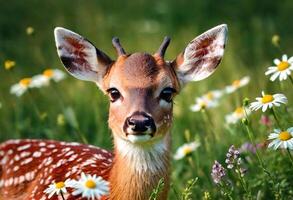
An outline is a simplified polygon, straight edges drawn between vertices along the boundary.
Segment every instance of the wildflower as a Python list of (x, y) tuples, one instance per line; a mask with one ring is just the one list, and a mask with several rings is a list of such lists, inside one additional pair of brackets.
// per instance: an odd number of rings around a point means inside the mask
[(64, 79), (65, 77), (65, 73), (62, 71), (58, 69), (46, 69), (42, 74), (34, 76), (32, 79), (32, 85), (35, 87), (39, 88), (43, 86), (48, 86), (50, 82), (50, 80), (55, 80), (53, 81), (58, 82)]
[(100, 199), (102, 196), (110, 194), (109, 193), (109, 183), (102, 178), (102, 177), (94, 175), (87, 175), (84, 173), (81, 174), (81, 179), (77, 181), (73, 181), (75, 182), (70, 186), (76, 189), (74, 190), (72, 194), (75, 196), (81, 194), (82, 194), (82, 197), (85, 197), (89, 199)]
[(212, 171), (211, 175), (214, 182), (214, 183), (219, 184), (224, 176), (226, 175), (226, 171), (224, 167), (217, 161), (215, 161), (214, 165), (212, 167)]
[(271, 108), (274, 106), (278, 107), (282, 104), (287, 104), (287, 99), (285, 95), (281, 94), (275, 94), (273, 95), (269, 94), (265, 94), (263, 91), (262, 93), (262, 97), (257, 97), (256, 100), (258, 101), (250, 103), (250, 109), (255, 111), (261, 108), (262, 108), (262, 112), (264, 112), (268, 109), (266, 108)]
[(256, 149), (261, 147), (260, 143), (259, 145), (258, 143), (256, 146), (251, 143), (247, 142), (245, 143), (243, 143), (239, 149), (240, 154), (241, 153), (246, 152), (250, 152), (254, 154), (256, 153)]
[(262, 115), (260, 120), (259, 123), (266, 126), (271, 126), (272, 124), (272, 122), (269, 116), (263, 115)]
[(239, 107), (237, 108), (236, 108), (234, 112), (231, 113), (226, 115), (225, 118), (226, 122), (229, 124), (235, 124), (240, 120), (241, 120), (246, 117), (246, 113), (248, 116), (250, 114), (250, 110), (248, 109), (247, 108), (245, 113), (245, 111), (243, 107)]
[(242, 87), (247, 85), (249, 83), (250, 79), (250, 77), (248, 76), (246, 76), (238, 80), (232, 81), (234, 82), (230, 85), (226, 86), (226, 88), (225, 89), (228, 94), (232, 93), (238, 89)]
[(4, 68), (7, 70), (9, 70), (13, 68), (16, 64), (16, 62), (11, 60), (6, 60), (4, 63)]
[(49, 194), (49, 196), (47, 197), (51, 198), (54, 194), (59, 195), (60, 193), (65, 194), (67, 193), (66, 187), (70, 187), (70, 183), (71, 181), (72, 180), (68, 179), (64, 182), (59, 182), (55, 183), (54, 181), (51, 185), (50, 183), (49, 187), (43, 192)]
[(218, 104), (218, 100), (210, 100), (204, 97), (197, 97), (196, 99), (196, 103), (189, 108), (194, 112), (197, 112), (203, 110), (207, 108), (210, 108), (217, 107), (219, 103)]
[(227, 164), (227, 168), (230, 169), (231, 169), (236, 165), (234, 164), (240, 165), (240, 154), (239, 150), (234, 147), (234, 145), (232, 145), (229, 149), (227, 155), (226, 153), (226, 158), (225, 163)]
[(196, 141), (188, 143), (187, 143), (178, 148), (174, 156), (174, 159), (177, 160), (181, 159), (195, 151), (200, 145), (200, 143)]
[(271, 81), (274, 81), (279, 77), (280, 82), (281, 81), (286, 80), (288, 76), (290, 76), (292, 70), (293, 72), (293, 56), (288, 59), (288, 57), (285, 53), (282, 57), (282, 61), (278, 59), (274, 59), (274, 64), (277, 66), (270, 66), (266, 72), (265, 71), (265, 75), (272, 75), (270, 78)]
[(26, 29), (26, 34), (28, 35), (32, 35), (34, 32), (34, 28), (30, 26), (29, 25)]
[(32, 82), (32, 78), (24, 78), (20, 80), (19, 83), (17, 83), (11, 86), (10, 93), (13, 94), (14, 94), (19, 97), (20, 96), (24, 94), (28, 89), (32, 87), (31, 82)]
[(219, 99), (219, 98), (223, 96), (224, 92), (223, 94), (223, 91), (219, 90), (214, 90), (210, 91), (207, 93), (203, 95), (203, 98), (207, 99), (205, 100), (210, 100), (210, 101)]
[(279, 130), (281, 129), (275, 129), (274, 132), (269, 135), (268, 140), (272, 140), (268, 146), (268, 148), (274, 148), (275, 150), (279, 148), (279, 147), (282, 148), (289, 149), (293, 149), (293, 127), (291, 127), (284, 131)]

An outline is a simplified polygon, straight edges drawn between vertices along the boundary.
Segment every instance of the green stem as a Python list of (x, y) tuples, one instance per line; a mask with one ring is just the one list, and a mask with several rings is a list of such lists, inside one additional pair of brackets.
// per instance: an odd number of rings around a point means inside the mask
[(224, 195), (228, 197), (229, 200), (233, 200), (233, 199), (230, 193), (232, 192), (228, 190), (230, 189), (228, 189), (226, 184), (224, 180), (223, 179), (223, 183), (222, 180), (219, 184), (220, 186), (224, 191)]
[(214, 125), (209, 114), (208, 113), (206, 109), (203, 109), (202, 112), (204, 114), (206, 121), (205, 119), (208, 128), (209, 128), (211, 134), (214, 142), (215, 140), (216, 142), (216, 135), (213, 129), (214, 129)]
[(293, 158), (291, 153), (289, 149), (287, 147), (287, 152), (291, 162), (291, 163), (293, 167)]
[(252, 199), (251, 196), (251, 194), (249, 190), (245, 180), (244, 179), (241, 175), (241, 170), (239, 166), (237, 164), (237, 169), (236, 173), (238, 174), (240, 182), (244, 190), (248, 196), (248, 199)]
[(28, 95), (32, 105), (33, 105), (34, 109), (38, 116), (39, 119), (41, 117), (41, 113), (38, 107), (35, 103), (30, 89), (27, 90), (28, 94)]
[(271, 111), (273, 115), (275, 120), (278, 127), (279, 128), (281, 129), (281, 126), (278, 119), (274, 110), (274, 108), (271, 108)]
[[(245, 107), (244, 106), (245, 117), (247, 121), (247, 124), (245, 124), (248, 135), (251, 142), (255, 148), (256, 150), (256, 155), (260, 166), (264, 173), (272, 180), (273, 184), (273, 189), (274, 187), (275, 185), (276, 187), (275, 179), (272, 175), (265, 167), (263, 160), (262, 160), (260, 155), (258, 149), (254, 140), (254, 136), (251, 130), (250, 130), (248, 117), (247, 112)], [(279, 186), (278, 188), (276, 193), (279, 194)]]
[(289, 75), (289, 78), (293, 86), (293, 79), (291, 75)]

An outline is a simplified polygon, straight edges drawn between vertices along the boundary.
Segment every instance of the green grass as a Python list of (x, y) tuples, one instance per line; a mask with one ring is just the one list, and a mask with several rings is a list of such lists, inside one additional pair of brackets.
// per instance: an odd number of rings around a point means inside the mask
[[(96, 1), (92, 0), (86, 1), (76, 0), (70, 1), (39, 1), (35, 0), (15, 1), (1, 1), (0, 16), (0, 64), (9, 59), (16, 61), (16, 67), (7, 72), (1, 65), (0, 72), (0, 101), (2, 105), (0, 112), (0, 141), (15, 138), (44, 138), (71, 141), (81, 141), (80, 133), (92, 144), (108, 149), (112, 149), (111, 134), (107, 126), (108, 110), (108, 100), (94, 84), (79, 81), (69, 76), (66, 80), (45, 88), (37, 89), (18, 98), (9, 93), (10, 86), (22, 78), (40, 73), (47, 68), (63, 68), (57, 56), (53, 35), (54, 27), (61, 26), (71, 29), (90, 39), (96, 46), (114, 58), (115, 54), (111, 44), (111, 37), (118, 36), (127, 52), (146, 51), (152, 53), (156, 51), (165, 35), (171, 36), (172, 40), (166, 55), (166, 59), (173, 60), (190, 40), (202, 32), (218, 24), (227, 23), (229, 28), (229, 38), (224, 58), (218, 70), (209, 78), (201, 82), (192, 83), (186, 86), (179, 96), (175, 98), (174, 113), (175, 117), (172, 129), (173, 143), (173, 152), (186, 141), (184, 134), (186, 130), (190, 131), (191, 138), (197, 138), (203, 144), (191, 155), (193, 166), (185, 159), (173, 162), (172, 173), (172, 188), (170, 192), (170, 199), (175, 199), (176, 191), (181, 194), (186, 186), (188, 180), (198, 177), (197, 181), (192, 189), (192, 199), (202, 199), (205, 192), (209, 192), (211, 199), (225, 198), (209, 176), (215, 159), (224, 164), (225, 154), (232, 143), (237, 147), (249, 140), (243, 125), (239, 124), (226, 129), (224, 116), (242, 104), (243, 97), (247, 97), (253, 100), (263, 90), (274, 93), (284, 93), (289, 99), (287, 111), (283, 107), (277, 111), (285, 127), (292, 126), (292, 86), (289, 81), (283, 82), (270, 82), (264, 73), (275, 57), (280, 57), (284, 52), (293, 56), (293, 27), (291, 23), (293, 4), (291, 0), (286, 0), (281, 3), (274, 1), (240, 1), (228, 0), (218, 3), (211, 1), (153, 1)], [(251, 78), (249, 85), (230, 95), (223, 96), (219, 107), (207, 111), (214, 122), (212, 128), (201, 113), (193, 113), (189, 109), (195, 98), (212, 89), (223, 89), (226, 85), (248, 74)], [(263, 148), (260, 153), (268, 169), (277, 179), (281, 193), (280, 199), (293, 199), (292, 180), (292, 167), (285, 152), (268, 150)], [(258, 166), (258, 162), (253, 154), (241, 155), (249, 159), (244, 159), (248, 172), (245, 178), (251, 188), (253, 198), (266, 199), (275, 198), (269, 179)], [(261, 111), (251, 114), (252, 128), (257, 142), (263, 143), (271, 130), (259, 124)], [(244, 199), (245, 195), (236, 176), (229, 174), (234, 189), (231, 195), (235, 199)], [(281, 39), (281, 49), (274, 47), (271, 42), (273, 34), (279, 34)], [(29, 37), (24, 30), (31, 25), (36, 31)], [(216, 141), (211, 141), (210, 128), (216, 133)], [(66, 121), (60, 124), (64, 115)]]

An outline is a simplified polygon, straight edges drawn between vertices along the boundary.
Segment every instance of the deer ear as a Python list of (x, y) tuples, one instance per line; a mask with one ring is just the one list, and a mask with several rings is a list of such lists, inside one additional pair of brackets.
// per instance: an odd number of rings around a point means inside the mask
[(98, 49), (90, 42), (86, 39), (79, 35), (69, 30), (63, 28), (57, 27), (54, 31), (56, 45), (58, 54), (63, 64), (69, 73), (75, 77), (82, 80), (95, 82), (100, 86), (102, 79), (106, 73), (108, 68), (112, 61), (107, 55)]
[(222, 57), (224, 53), (225, 44), (227, 39), (227, 26), (224, 24), (215, 27), (202, 34), (194, 39), (190, 42), (182, 53), (178, 55), (176, 59), (172, 63), (172, 65), (176, 71), (180, 83), (184, 85), (186, 83), (190, 81), (199, 81), (206, 78), (213, 73), (220, 62)]

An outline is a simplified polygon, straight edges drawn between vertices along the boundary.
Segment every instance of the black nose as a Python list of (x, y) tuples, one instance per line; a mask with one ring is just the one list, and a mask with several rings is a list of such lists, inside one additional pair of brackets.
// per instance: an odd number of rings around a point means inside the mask
[(138, 133), (143, 133), (149, 130), (151, 133), (155, 131), (155, 127), (154, 120), (150, 116), (145, 113), (141, 112), (136, 112), (125, 120), (124, 130), (127, 134), (129, 132), (128, 129), (131, 129), (133, 133), (132, 134)]

